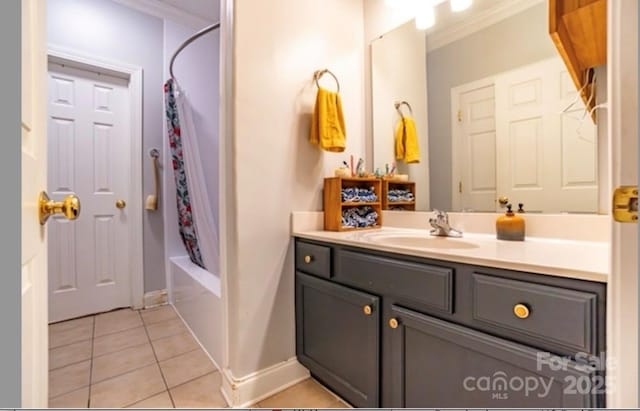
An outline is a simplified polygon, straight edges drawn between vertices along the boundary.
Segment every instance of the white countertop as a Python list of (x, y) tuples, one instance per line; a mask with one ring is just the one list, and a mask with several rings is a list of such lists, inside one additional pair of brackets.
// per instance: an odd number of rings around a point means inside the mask
[(292, 236), (303, 238), (407, 255), (521, 271), (607, 283), (609, 269), (609, 244), (602, 242), (580, 241), (528, 237), (523, 242), (497, 240), (494, 235), (465, 233), (462, 239), (442, 238), (442, 241), (461, 241), (472, 244), (475, 248), (428, 248), (416, 246), (396, 245), (384, 241), (385, 237), (401, 236), (418, 237), (430, 237), (427, 230), (384, 227), (380, 229), (359, 231), (337, 232), (315, 230), (303, 231), (293, 231)]

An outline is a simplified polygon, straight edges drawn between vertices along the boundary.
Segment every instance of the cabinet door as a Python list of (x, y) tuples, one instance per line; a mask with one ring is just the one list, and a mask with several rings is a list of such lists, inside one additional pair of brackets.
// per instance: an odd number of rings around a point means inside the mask
[[(530, 347), (498, 338), (457, 325), (440, 320), (394, 305), (390, 305), (384, 332), (391, 336), (384, 341), (391, 341), (384, 351), (385, 359), (385, 384), (391, 384), (389, 391), (393, 407), (424, 408), (492, 408), (515, 407), (548, 408), (584, 408), (597, 407), (599, 397), (591, 392), (597, 390), (601, 379), (592, 369), (563, 358), (563, 365), (553, 362), (555, 367), (551, 370), (546, 354)], [(388, 322), (392, 319), (398, 322), (396, 328), (391, 328), (397, 324)]]
[(296, 272), (296, 348), (298, 360), (310, 370), (313, 375), (354, 406), (374, 408), (379, 406), (379, 340), (380, 306), (378, 297), (351, 289), (334, 283)]

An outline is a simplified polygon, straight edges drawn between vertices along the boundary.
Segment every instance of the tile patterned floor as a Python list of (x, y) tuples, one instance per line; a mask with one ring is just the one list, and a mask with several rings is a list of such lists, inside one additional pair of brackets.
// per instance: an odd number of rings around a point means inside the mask
[[(140, 311), (124, 309), (49, 325), (49, 392), (49, 408), (222, 408), (227, 406), (220, 392), (221, 376), (179, 318), (171, 305)], [(275, 409), (288, 408), (348, 408), (349, 406), (314, 380), (308, 379), (257, 403), (254, 407)]]
[(188, 331), (171, 306), (165, 306), (153, 309), (136, 311), (125, 309), (49, 325), (49, 387), (50, 393), (49, 406), (53, 408), (120, 408), (127, 407), (144, 408), (207, 407), (216, 408), (227, 407), (219, 389), (221, 383), (220, 376), (206, 355)]

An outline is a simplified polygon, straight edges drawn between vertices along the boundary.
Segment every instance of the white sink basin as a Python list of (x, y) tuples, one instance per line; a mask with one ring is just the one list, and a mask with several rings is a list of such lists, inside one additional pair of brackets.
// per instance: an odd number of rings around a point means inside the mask
[(418, 248), (457, 249), (469, 249), (478, 248), (478, 245), (458, 238), (444, 237), (438, 237), (434, 236), (428, 237), (415, 235), (397, 234), (389, 234), (385, 235), (370, 236), (370, 240), (377, 243), (397, 246)]

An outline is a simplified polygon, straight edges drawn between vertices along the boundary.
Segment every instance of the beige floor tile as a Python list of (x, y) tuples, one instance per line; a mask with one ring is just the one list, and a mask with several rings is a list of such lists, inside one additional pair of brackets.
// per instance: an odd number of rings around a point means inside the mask
[(80, 342), (55, 348), (49, 350), (49, 369), (51, 370), (75, 363), (90, 359), (92, 355), (92, 340), (86, 340)]
[(71, 365), (51, 371), (49, 373), (49, 397), (51, 398), (56, 397), (61, 395), (89, 385), (90, 373), (90, 367), (91, 361), (90, 360)]
[(128, 408), (173, 408), (173, 403), (169, 395), (168, 391), (155, 395), (152, 397), (141, 401), (127, 407)]
[(156, 340), (152, 342), (155, 353), (159, 362), (176, 356), (185, 353), (192, 351), (200, 347), (189, 331), (184, 333)]
[(281, 409), (282, 408), (309, 408), (313, 409), (334, 407), (338, 400), (329, 393), (313, 379), (306, 380), (270, 397), (259, 402), (258, 407), (263, 408)]
[(49, 348), (56, 348), (73, 343), (91, 339), (93, 335), (93, 330), (94, 326), (93, 321), (93, 317), (90, 317), (63, 323), (55, 324), (49, 326)]
[(93, 356), (96, 357), (106, 354), (122, 350), (131, 347), (143, 344), (149, 341), (149, 340), (144, 327), (135, 328), (103, 336), (94, 339)]
[(166, 337), (186, 332), (188, 331), (183, 322), (179, 319), (180, 318), (176, 319), (164, 321), (146, 326), (149, 336), (152, 341), (157, 339)]
[(88, 386), (54, 398), (49, 399), (48, 408), (88, 408), (89, 392), (89, 388)]
[(93, 408), (120, 408), (127, 405), (132, 404), (160, 393), (166, 391), (166, 387), (163, 381), (158, 364), (154, 364), (126, 374), (94, 384), (91, 388), (90, 406)]
[(176, 408), (222, 408), (228, 406), (225, 401), (220, 391), (221, 383), (221, 377), (219, 372), (215, 372), (206, 375), (184, 384), (170, 389), (171, 395), (174, 401)]
[(67, 331), (76, 327), (86, 325), (92, 325), (94, 320), (94, 315), (86, 317), (75, 319), (55, 323), (49, 325), (49, 331), (56, 332)]
[(95, 337), (103, 336), (104, 335), (135, 328), (143, 325), (138, 311), (130, 309), (123, 309), (97, 315), (95, 318)]
[(113, 377), (156, 363), (156, 360), (151, 346), (148, 342), (143, 345), (129, 348), (116, 352), (97, 357), (93, 359), (92, 376), (92, 383), (96, 383), (104, 380)]
[(141, 310), (140, 314), (145, 324), (149, 325), (155, 323), (159, 322), (178, 318), (173, 306), (169, 305), (165, 305), (163, 306), (147, 310)]
[(196, 378), (212, 372), (216, 370), (208, 356), (200, 349), (160, 362), (160, 366), (168, 387), (171, 388)]

